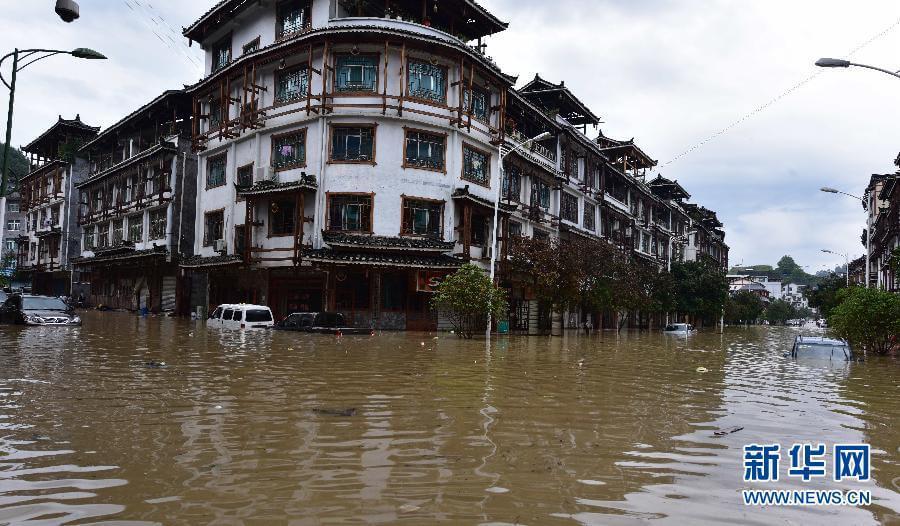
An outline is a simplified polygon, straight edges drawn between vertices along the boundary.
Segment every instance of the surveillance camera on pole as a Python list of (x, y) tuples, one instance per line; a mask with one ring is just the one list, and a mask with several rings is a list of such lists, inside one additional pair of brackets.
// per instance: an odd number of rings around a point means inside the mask
[(79, 18), (79, 4), (73, 0), (57, 0), (56, 4), (55, 11), (63, 21), (69, 23)]

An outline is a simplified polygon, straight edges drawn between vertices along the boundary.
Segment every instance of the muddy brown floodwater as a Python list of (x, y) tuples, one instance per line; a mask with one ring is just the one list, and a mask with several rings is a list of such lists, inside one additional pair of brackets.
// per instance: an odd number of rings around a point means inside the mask
[[(886, 358), (837, 365), (797, 363), (784, 356), (798, 330), (763, 327), (677, 337), (655, 334), (500, 338), (487, 352), (484, 341), (464, 342), (450, 335), (387, 333), (371, 337), (331, 337), (279, 332), (231, 332), (205, 328), (202, 322), (137, 317), (115, 313), (87, 313), (83, 329), (0, 327), (0, 524), (430, 524), (441, 521), (450, 524), (891, 524), (900, 520), (900, 362)], [(871, 443), (874, 480), (866, 483), (804, 482), (783, 476), (773, 489), (870, 489), (874, 503), (864, 507), (750, 508), (741, 503), (743, 483), (743, 445), (751, 443), (780, 443), (784, 450), (794, 442)], [(736, 427), (744, 429), (719, 438), (714, 431)]]

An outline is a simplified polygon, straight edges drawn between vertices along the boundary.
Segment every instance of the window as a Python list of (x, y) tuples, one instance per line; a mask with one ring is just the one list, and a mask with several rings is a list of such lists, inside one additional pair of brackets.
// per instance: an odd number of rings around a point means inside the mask
[(522, 224), (517, 222), (509, 222), (509, 235), (513, 237), (518, 237), (522, 236)]
[(228, 65), (231, 61), (231, 34), (214, 45), (213, 49), (212, 66), (212, 73)]
[(207, 181), (206, 179), (207, 188), (213, 188), (221, 186), (225, 184), (225, 175), (227, 160), (227, 155), (222, 155), (210, 158), (207, 162)]
[(17, 220), (11, 220), (7, 222), (7, 230), (12, 231), (16, 231), (20, 230), (21, 226), (21, 220), (15, 219)]
[(280, 39), (307, 30), (311, 28), (311, 1), (288, 0), (279, 4), (277, 8), (277, 21), (276, 36)]
[(253, 170), (254, 166), (251, 162), (251, 164), (245, 165), (238, 168), (236, 176), (236, 186), (243, 188), (247, 188), (252, 186), (253, 182)]
[(486, 246), (487, 240), (487, 217), (482, 215), (472, 215), (471, 238), (471, 243), (475, 246)]
[(595, 213), (596, 209), (595, 205), (586, 202), (584, 205), (583, 222), (584, 228), (590, 231), (595, 231), (595, 220), (596, 222)]
[(167, 208), (160, 208), (150, 212), (149, 239), (154, 240), (165, 239), (167, 227)]
[(301, 66), (276, 72), (275, 101), (278, 103), (286, 103), (306, 98), (308, 90), (309, 74), (307, 64)]
[(446, 136), (413, 130), (406, 130), (406, 150), (404, 160), (404, 167), (409, 167), (440, 171), (445, 171), (445, 148)]
[(223, 121), (224, 112), (223, 111), (223, 106), (220, 99), (210, 99), (209, 104), (208, 102), (209, 108), (208, 130), (213, 130), (220, 127)]
[(403, 198), (402, 235), (409, 235), (425, 236), (437, 238), (442, 238), (442, 221), (444, 202), (428, 200), (408, 198)]
[(260, 44), (260, 37), (256, 37), (255, 39), (248, 43), (243, 46), (242, 51), (244, 55), (248, 54), (253, 53), (259, 50)]
[(295, 226), (296, 205), (294, 200), (274, 200), (270, 202), (269, 211), (269, 236), (282, 236), (293, 235)]
[(5, 250), (9, 252), (12, 252), (17, 250), (17, 242), (13, 240), (6, 240), (5, 243)]
[(97, 226), (98, 231), (97, 236), (97, 248), (105, 248), (109, 246), (109, 223), (105, 222)]
[(338, 92), (375, 92), (377, 88), (378, 69), (377, 65), (378, 55), (337, 55), (335, 62), (335, 87)]
[(84, 242), (85, 250), (93, 250), (95, 247), (95, 229), (92, 225), (91, 227), (86, 227), (84, 233)]
[(467, 113), (471, 112), (473, 117), (487, 123), (489, 111), (489, 96), (488, 92), (478, 88), (473, 87), (471, 94), (467, 88), (464, 92), (464, 108)]
[(545, 209), (549, 209), (550, 206), (551, 190), (550, 186), (546, 183), (537, 179), (532, 185), (531, 202), (532, 206), (538, 206)]
[(9, 202), (7, 206), (7, 210), (12, 213), (16, 213), (20, 212), (20, 204), (17, 202)]
[(504, 171), (504, 175), (502, 187), (502, 198), (512, 201), (519, 202), (521, 198), (521, 172), (519, 168), (514, 166), (511, 166)]
[(561, 204), (560, 217), (565, 220), (574, 223), (578, 224), (578, 198), (570, 194), (563, 192), (561, 196)]
[(120, 219), (113, 222), (113, 235), (112, 244), (117, 245), (121, 244), (124, 238), (124, 220)]
[(143, 241), (143, 214), (128, 216), (128, 240), (134, 243), (139, 243)]
[(414, 60), (410, 60), (408, 66), (408, 96), (442, 103), (446, 102), (446, 77), (447, 79), (446, 69), (440, 66)]
[(223, 239), (224, 226), (224, 211), (220, 210), (218, 211), (206, 213), (204, 217), (204, 224), (205, 228), (204, 233), (204, 246), (212, 246), (216, 240), (220, 240)]
[(463, 145), (463, 168), (462, 179), (484, 186), (490, 186), (490, 181), (489, 154), (471, 147)]
[(334, 194), (329, 196), (328, 214), (329, 224), (329, 230), (334, 231), (357, 232), (371, 232), (372, 227), (371, 223), (373, 195), (367, 194), (363, 195), (357, 194)]
[(288, 169), (305, 166), (306, 157), (305, 150), (306, 130), (301, 131), (277, 137), (272, 137), (272, 166), (277, 170)]
[(334, 126), (332, 129), (331, 162), (352, 162), (374, 163), (374, 126)]

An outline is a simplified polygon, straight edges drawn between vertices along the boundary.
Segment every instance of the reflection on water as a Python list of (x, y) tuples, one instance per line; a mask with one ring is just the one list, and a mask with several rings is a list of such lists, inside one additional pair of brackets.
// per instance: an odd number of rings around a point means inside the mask
[[(261, 524), (383, 523), (546, 524), (634, 524), (653, 519), (672, 524), (737, 523), (865, 524), (900, 520), (899, 363), (885, 358), (850, 364), (801, 363), (785, 357), (796, 330), (753, 328), (675, 338), (658, 333), (583, 337), (502, 339), (486, 350), (484, 341), (463, 342), (450, 335), (398, 334), (343, 338), (275, 332), (243, 332), (208, 329), (200, 322), (106, 314), (87, 314), (83, 329), (0, 328), (0, 523), (194, 524), (255, 522)], [(740, 501), (744, 443), (857, 442), (873, 444), (874, 481), (861, 487), (822, 481), (804, 484), (782, 476), (778, 489), (871, 489), (876, 503), (866, 508), (745, 508)], [(737, 427), (744, 429), (719, 437), (714, 431)]]

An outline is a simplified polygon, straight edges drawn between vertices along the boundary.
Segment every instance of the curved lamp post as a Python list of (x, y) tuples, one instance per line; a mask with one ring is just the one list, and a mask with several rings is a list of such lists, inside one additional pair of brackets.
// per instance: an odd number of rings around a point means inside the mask
[[(2, 241), (5, 230), (6, 198), (8, 178), (8, 173), (13, 115), (17, 75), (19, 71), (38, 61), (57, 55), (66, 54), (82, 59), (104, 59), (108, 58), (96, 51), (86, 48), (78, 48), (70, 51), (45, 49), (28, 49), (24, 50), (16, 49), (12, 52), (0, 58), (0, 81), (9, 91), (9, 101), (2, 166), (0, 170), (0, 243)], [(13, 61), (9, 82), (3, 75), (2, 70), (3, 63), (11, 57)]]
[[(492, 230), (492, 238), (490, 266), (490, 282), (493, 287), (494, 282), (497, 252), (497, 234), (498, 226), (499, 206), (502, 195), (502, 190), (504, 174), (504, 159), (511, 154), (529, 147), (534, 143), (550, 138), (552, 134), (548, 132), (544, 132), (520, 144), (514, 148), (504, 153), (502, 147), (498, 157), (500, 178), (494, 204), (494, 212)], [(487, 321), (486, 338), (490, 339), (492, 326), (491, 312), (487, 316)]]
[[(868, 220), (867, 218), (866, 241), (866, 253), (864, 279), (865, 283), (864, 284), (865, 288), (870, 288), (870, 271), (871, 225), (868, 224)], [(865, 208), (865, 202), (863, 198), (829, 187), (821, 187), (820, 191), (827, 193), (844, 195), (860, 201)], [(849, 266), (848, 264), (847, 275), (849, 284)]]

